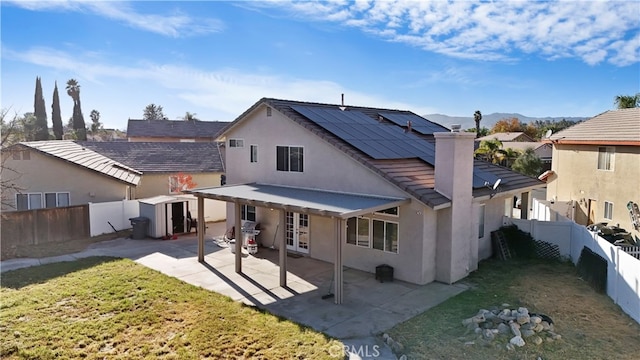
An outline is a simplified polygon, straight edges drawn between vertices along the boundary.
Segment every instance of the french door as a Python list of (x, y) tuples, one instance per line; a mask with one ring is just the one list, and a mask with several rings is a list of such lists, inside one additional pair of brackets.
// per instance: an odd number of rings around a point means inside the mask
[(291, 212), (286, 212), (285, 218), (286, 226), (286, 230), (285, 235), (286, 239), (287, 249), (293, 251), (308, 254), (309, 252), (309, 218), (308, 214), (304, 214)]

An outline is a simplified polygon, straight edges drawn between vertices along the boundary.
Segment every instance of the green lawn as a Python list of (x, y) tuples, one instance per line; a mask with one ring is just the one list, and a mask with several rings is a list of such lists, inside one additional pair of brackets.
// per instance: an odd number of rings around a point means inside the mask
[(211, 358), (303, 359), (330, 359), (341, 343), (311, 329), (248, 306), (243, 305), (223, 296), (185, 283), (125, 259), (95, 258), (52, 264), (2, 273), (0, 293), (0, 359), (106, 358), (139, 358), (188, 359)]
[[(464, 281), (472, 287), (455, 297), (395, 327), (388, 332), (392, 338), (402, 344), (409, 359), (542, 359), (546, 360), (587, 359), (640, 359), (640, 325), (628, 316), (605, 294), (596, 293), (585, 281), (581, 280), (572, 264), (537, 260), (514, 260), (506, 262), (494, 260), (482, 262), (480, 268)], [(486, 345), (480, 345), (475, 334), (467, 332), (461, 321), (474, 315), (481, 309), (490, 309), (494, 306), (499, 307), (504, 303), (508, 303), (512, 309), (524, 306), (531, 312), (546, 314), (554, 320), (555, 331), (562, 336), (562, 340), (545, 342), (540, 345), (529, 343), (515, 350), (507, 350), (506, 346), (511, 336), (503, 336)]]

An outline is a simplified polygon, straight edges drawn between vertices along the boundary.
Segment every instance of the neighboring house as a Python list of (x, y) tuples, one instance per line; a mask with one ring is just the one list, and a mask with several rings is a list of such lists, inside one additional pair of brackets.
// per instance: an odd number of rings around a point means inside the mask
[(627, 205), (631, 201), (640, 205), (640, 108), (607, 111), (592, 118), (552, 135), (549, 140), (553, 146), (553, 156), (552, 171), (545, 174), (548, 185), (547, 190), (547, 200), (558, 202), (572, 201), (574, 205), (573, 219), (576, 223), (586, 225), (597, 222), (605, 222), (616, 225), (631, 231), (633, 227)]
[(2, 207), (2, 211), (15, 210), (24, 210), (85, 204), (89, 202), (99, 202), (114, 201), (133, 198), (136, 186), (140, 183), (142, 173), (135, 169), (76, 143), (72, 141), (59, 140), (53, 141), (21, 142), (2, 150), (3, 174), (4, 181), (9, 180), (20, 189), (20, 194), (8, 189), (3, 189), (3, 199), (8, 199), (11, 205)]
[(543, 165), (542, 172), (546, 171), (551, 169), (553, 147), (551, 144), (543, 142), (502, 142), (502, 149), (508, 149), (508, 148), (519, 151), (521, 153), (525, 151), (526, 149), (531, 148), (533, 149), (536, 156), (542, 161)]
[(135, 190), (134, 198), (139, 199), (162, 195), (180, 194), (184, 190), (196, 187), (204, 187), (219, 186), (221, 182), (221, 176), (224, 172), (224, 165), (218, 143), (210, 142), (183, 143), (179, 142), (90, 142), (78, 142), (85, 147), (137, 170), (142, 174), (140, 182)]
[(496, 133), (485, 136), (484, 137), (476, 138), (475, 141), (479, 142), (481, 141), (497, 139), (501, 142), (534, 142), (534, 140), (523, 132), (502, 132), (500, 133)]
[[(247, 110), (220, 134), (226, 138), (227, 186), (187, 191), (203, 199), (216, 199), (228, 202), (227, 222), (238, 229), (244, 221), (260, 222), (261, 233), (258, 238), (262, 246), (280, 248), (281, 285), (286, 285), (286, 251), (292, 252), (335, 263), (336, 303), (342, 302), (342, 265), (371, 272), (384, 263), (393, 267), (395, 278), (417, 284), (424, 284), (434, 281), (454, 283), (477, 269), (479, 260), (492, 256), (490, 233), (502, 225), (503, 216), (511, 211), (514, 194), (527, 199), (530, 190), (544, 186), (543, 182), (473, 158), (474, 133), (454, 132), (408, 111), (310, 103), (263, 98)], [(236, 270), (241, 271), (241, 256), (236, 252)], [(204, 261), (203, 251), (199, 251), (199, 260)]]
[(127, 133), (128, 141), (133, 142), (214, 142), (220, 132), (229, 122), (190, 120), (142, 120), (128, 119)]

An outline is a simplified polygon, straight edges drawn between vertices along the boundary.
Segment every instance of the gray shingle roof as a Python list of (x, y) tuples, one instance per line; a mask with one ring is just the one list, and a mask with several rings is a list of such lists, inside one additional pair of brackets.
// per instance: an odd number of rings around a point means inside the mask
[(144, 173), (164, 173), (187, 172), (191, 173), (212, 172), (223, 172), (224, 169), (217, 143), (209, 142), (78, 142), (83, 146), (138, 170)]
[(552, 135), (549, 140), (562, 144), (562, 143), (603, 144), (640, 145), (640, 108), (632, 108), (628, 109), (611, 110), (598, 115), (588, 120), (584, 121)]
[[(294, 109), (306, 106), (315, 108), (320, 107), (337, 108), (338, 105), (323, 104), (263, 98), (242, 114), (223, 131), (222, 135), (262, 104), (266, 104), (282, 113), (294, 121), (331, 144), (341, 151), (369, 168), (401, 189), (427, 205), (433, 208), (448, 204), (451, 200), (434, 190), (434, 166), (425, 160), (412, 157), (397, 159), (376, 159), (359, 150), (348, 142), (309, 119)], [(499, 166), (484, 162), (476, 161), (473, 167), (481, 172), (487, 172), (497, 178), (501, 178), (503, 182), (501, 189), (508, 190), (524, 188), (545, 184), (537, 179), (528, 177)], [(348, 106), (349, 109), (361, 112), (374, 119), (378, 120), (378, 114), (385, 113), (403, 114), (418, 117), (415, 113), (407, 111)], [(491, 190), (482, 187), (473, 190), (474, 196), (490, 195)], [(433, 143), (434, 139), (432, 135), (419, 134), (420, 137), (426, 141)], [(450, 130), (440, 125), (433, 123), (444, 131)]]
[(137, 170), (125, 164), (94, 151), (89, 148), (75, 142), (66, 140), (57, 140), (55, 141), (45, 141), (23, 142), (18, 144), (37, 150), (42, 153), (85, 168), (133, 185), (137, 185), (140, 180), (141, 173)]
[(183, 120), (143, 120), (129, 119), (128, 123), (127, 132), (127, 137), (150, 137), (173, 138), (209, 138), (212, 140), (216, 138), (220, 132), (229, 122), (191, 120), (187, 121)]

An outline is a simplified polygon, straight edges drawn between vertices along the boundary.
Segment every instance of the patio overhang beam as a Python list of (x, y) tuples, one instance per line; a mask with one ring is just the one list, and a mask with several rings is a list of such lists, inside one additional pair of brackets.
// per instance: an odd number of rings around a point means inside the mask
[(406, 204), (410, 203), (411, 199), (402, 199), (371, 207), (343, 213), (338, 217), (342, 219), (346, 219), (372, 213), (391, 208), (400, 206)]

